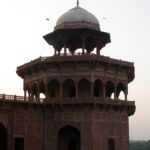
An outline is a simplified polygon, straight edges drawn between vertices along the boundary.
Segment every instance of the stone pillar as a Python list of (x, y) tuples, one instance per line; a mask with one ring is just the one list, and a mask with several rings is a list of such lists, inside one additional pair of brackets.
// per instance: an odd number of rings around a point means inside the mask
[(32, 90), (30, 93), (30, 100), (28, 101), (32, 102), (33, 100)]
[(29, 87), (31, 87), (30, 90), (30, 102), (34, 101), (33, 100), (33, 92), (32, 85)]
[(98, 44), (96, 47), (96, 51), (97, 55), (100, 55), (100, 50)]
[(40, 102), (40, 95), (39, 91), (39, 87), (38, 85), (37, 89), (36, 102)]
[(26, 101), (26, 91), (25, 84), (25, 80), (23, 83), (24, 96), (24, 101)]
[(117, 100), (117, 92), (116, 94), (117, 88), (115, 84), (114, 91), (114, 100)]
[(86, 54), (85, 53), (85, 35), (83, 33), (82, 38), (82, 55)]
[(127, 101), (128, 89), (128, 85), (126, 85), (126, 88), (124, 93), (125, 95), (125, 100)]
[(60, 51), (58, 51), (58, 55), (60, 56)]
[(77, 82), (75, 83), (76, 89), (76, 98), (78, 98), (78, 83)]
[(106, 86), (107, 85), (103, 84), (103, 94), (104, 100), (106, 97)]
[(91, 97), (93, 97), (93, 90), (94, 84), (95, 83), (91, 82)]
[(58, 54), (57, 53), (55, 48), (54, 51), (54, 55)]
[(125, 101), (127, 101), (127, 90), (124, 92), (125, 96)]
[(28, 91), (29, 99), (27, 100), (31, 101), (31, 91)]
[(63, 96), (63, 83), (61, 81), (60, 86), (60, 98), (64, 97)]
[(48, 102), (49, 98), (48, 85), (48, 81), (46, 80), (44, 80), (45, 92), (45, 102)]
[(26, 101), (26, 89), (24, 89), (24, 101)]
[(67, 51), (66, 46), (66, 42), (64, 42), (64, 54), (65, 56), (67, 54), (66, 49)]

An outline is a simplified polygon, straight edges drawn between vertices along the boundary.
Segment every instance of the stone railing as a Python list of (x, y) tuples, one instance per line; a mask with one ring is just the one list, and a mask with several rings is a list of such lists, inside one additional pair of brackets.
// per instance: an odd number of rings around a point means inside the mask
[(24, 101), (24, 97), (23, 96), (9, 95), (4, 94), (0, 94), (0, 100), (12, 100), (10, 101), (15, 100), (20, 101)]
[(109, 99), (101, 97), (97, 98), (99, 97), (86, 97), (80, 98), (82, 97), (74, 98), (52, 98), (48, 101), (44, 101), (46, 100), (44, 98), (40, 98), (39, 100), (35, 98), (29, 99), (27, 96), (26, 99), (22, 96), (12, 95), (0, 94), (0, 101), (14, 101), (23, 102), (40, 103), (45, 103), (45, 102), (49, 104), (53, 103), (56, 104), (69, 104), (69, 103), (71, 104), (75, 103), (73, 104), (82, 103), (95, 103), (99, 104), (104, 103), (102, 104), (106, 104), (110, 105), (108, 104), (125, 105), (133, 105), (136, 103), (133, 101), (128, 101), (122, 100), (118, 99), (120, 100)]
[(89, 97), (77, 98), (57, 98), (51, 99), (47, 101), (46, 99), (34, 99), (36, 98), (29, 99), (27, 96), (26, 100), (23, 96), (10, 95), (0, 94), (0, 103), (6, 102), (16, 103), (21, 104), (19, 103), (25, 104), (29, 104), (40, 105), (44, 104), (43, 107), (45, 104), (50, 105), (54, 107), (56, 106), (60, 106), (62, 107), (66, 105), (71, 105), (75, 107), (77, 106), (77, 105), (82, 107), (82, 106), (86, 105), (97, 106), (102, 106), (102, 107), (107, 109), (111, 108), (122, 111), (122, 110), (126, 109), (128, 111), (128, 115), (130, 116), (134, 114), (136, 108), (135, 106), (135, 102), (133, 101), (118, 100), (102, 98)]
[(30, 98), (28, 97), (25, 98), (24, 96), (10, 95), (4, 94), (0, 94), (0, 101), (11, 101), (25, 103), (43, 103), (44, 102), (44, 98), (36, 99), (38, 98), (32, 98), (28, 99)]

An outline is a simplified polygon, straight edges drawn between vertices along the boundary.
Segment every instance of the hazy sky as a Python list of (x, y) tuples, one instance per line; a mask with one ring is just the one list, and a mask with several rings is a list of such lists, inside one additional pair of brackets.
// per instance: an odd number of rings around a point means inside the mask
[[(150, 11), (150, 0), (80, 0), (80, 6), (93, 13), (99, 20), (102, 31), (110, 32), (112, 42), (102, 49), (101, 53), (104, 55), (119, 59), (130, 61), (135, 63), (135, 80), (129, 84), (129, 94), (128, 96), (129, 100), (135, 100), (137, 109), (135, 115), (130, 117), (130, 139), (150, 139), (150, 74)], [(48, 56), (52, 55), (53, 49), (43, 40), (42, 36), (52, 31), (59, 16), (63, 13), (76, 6), (76, 0), (4, 0), (0, 0), (0, 53), (1, 51), (0, 60), (0, 93), (23, 95), (23, 81), (16, 73), (16, 67), (41, 56)], [(44, 19), (48, 17), (50, 21)]]

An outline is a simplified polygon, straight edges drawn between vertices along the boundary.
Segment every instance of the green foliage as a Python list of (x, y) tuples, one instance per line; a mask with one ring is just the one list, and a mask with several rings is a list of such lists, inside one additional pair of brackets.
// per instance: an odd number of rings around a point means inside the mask
[(150, 140), (146, 141), (142, 140), (136, 141), (130, 140), (129, 143), (129, 150), (150, 150)]

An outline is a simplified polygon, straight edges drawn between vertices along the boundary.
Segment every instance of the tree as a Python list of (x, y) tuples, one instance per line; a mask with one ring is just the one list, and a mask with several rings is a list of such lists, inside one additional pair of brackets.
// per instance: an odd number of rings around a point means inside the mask
[(150, 140), (146, 141), (142, 140), (134, 141), (135, 140), (130, 140), (129, 143), (129, 150), (150, 150)]

